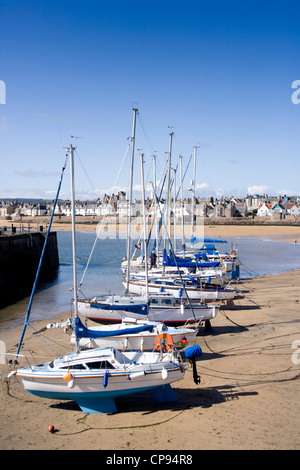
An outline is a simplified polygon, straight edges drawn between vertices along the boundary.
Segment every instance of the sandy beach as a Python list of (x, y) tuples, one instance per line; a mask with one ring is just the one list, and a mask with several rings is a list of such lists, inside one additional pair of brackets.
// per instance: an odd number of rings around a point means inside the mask
[[(5, 450), (123, 450), (180, 451), (185, 453), (189, 450), (294, 450), (300, 448), (300, 406), (299, 402), (300, 352), (295, 342), (300, 342), (300, 325), (299, 321), (300, 305), (300, 270), (272, 276), (260, 277), (240, 282), (239, 287), (242, 295), (235, 301), (235, 309), (222, 309), (212, 323), (213, 332), (206, 333), (201, 329), (196, 341), (201, 347), (204, 354), (197, 361), (197, 370), (202, 382), (198, 385), (193, 382), (192, 368), (188, 369), (183, 380), (172, 385), (178, 397), (178, 403), (157, 405), (148, 394), (132, 395), (116, 400), (119, 413), (113, 415), (99, 414), (84, 415), (74, 402), (65, 402), (38, 398), (24, 391), (15, 379), (3, 380), (11, 369), (5, 364), (0, 364), (1, 384), (1, 410), (0, 449)], [(58, 352), (51, 352), (31, 329), (27, 329), (23, 350), (32, 350), (42, 362), (67, 351), (68, 338), (62, 329), (45, 331), (46, 321), (34, 323), (37, 332)], [(257, 227), (227, 227), (213, 226), (207, 236), (215, 235), (227, 237), (232, 229), (235, 236), (284, 236), (292, 242), (300, 233), (299, 227)], [(6, 352), (15, 352), (20, 338), (22, 327), (0, 331), (0, 340), (5, 341)], [(64, 321), (68, 314), (62, 311), (53, 321)], [(52, 423), (56, 431), (49, 434), (48, 427)]]
[[(255, 221), (251, 220), (245, 224), (242, 218), (238, 223), (228, 222), (223, 224), (219, 220), (216, 224), (206, 220), (204, 224), (196, 222), (195, 229), (196, 236), (204, 236), (208, 238), (218, 238), (250, 236), (263, 237), (281, 237), (281, 241), (300, 242), (300, 217), (296, 221), (293, 219), (273, 223), (265, 218), (261, 218), (265, 220)], [(89, 231), (114, 232), (119, 233), (125, 236), (127, 232), (127, 225), (123, 223), (116, 224), (112, 218), (104, 219), (104, 221), (99, 221), (99, 217), (76, 216), (76, 230), (81, 231)], [(25, 231), (32, 230), (39, 230), (41, 225), (46, 232), (49, 222), (49, 218), (41, 217), (35, 217), (31, 218), (24, 218), (23, 221), (18, 220), (10, 221), (0, 220), (0, 225), (7, 225), (8, 229), (12, 224), (19, 230), (21, 229)], [(66, 216), (62, 219), (55, 215), (53, 220), (51, 229), (54, 231), (71, 231), (71, 218)], [(132, 223), (132, 233), (139, 232), (142, 230), (143, 224), (141, 217), (140, 219), (134, 219)], [(185, 236), (190, 236), (191, 232), (190, 224), (187, 224), (184, 229)], [(176, 233), (179, 238), (181, 235), (181, 228), (177, 226)], [(171, 232), (174, 228), (172, 225)], [(110, 221), (107, 224), (106, 220)]]

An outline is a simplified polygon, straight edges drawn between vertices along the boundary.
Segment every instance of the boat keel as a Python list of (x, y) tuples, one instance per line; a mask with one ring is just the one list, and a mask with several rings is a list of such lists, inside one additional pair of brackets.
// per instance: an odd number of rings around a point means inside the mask
[[(90, 399), (75, 400), (81, 409), (85, 414), (99, 413), (112, 414), (118, 413), (116, 405), (113, 398), (100, 398)], [(173, 402), (177, 402), (177, 396), (169, 383), (160, 387), (156, 387), (152, 389), (148, 390), (152, 398), (158, 403)]]
[(85, 414), (100, 413), (113, 414), (118, 412), (114, 401), (112, 398), (98, 399), (100, 398), (96, 399), (76, 400), (78, 405)]
[(170, 402), (175, 402), (177, 401), (177, 397), (175, 393), (170, 384), (166, 384), (166, 385), (149, 390), (149, 392), (154, 400), (159, 403)]

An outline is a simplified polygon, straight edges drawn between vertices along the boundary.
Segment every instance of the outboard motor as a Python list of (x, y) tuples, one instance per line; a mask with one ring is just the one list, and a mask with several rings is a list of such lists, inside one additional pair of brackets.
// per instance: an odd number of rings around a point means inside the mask
[(190, 360), (190, 362), (193, 368), (193, 377), (195, 384), (199, 384), (201, 380), (199, 375), (197, 373), (196, 362), (195, 360), (202, 355), (202, 351), (200, 346), (196, 345), (185, 349), (185, 357)]

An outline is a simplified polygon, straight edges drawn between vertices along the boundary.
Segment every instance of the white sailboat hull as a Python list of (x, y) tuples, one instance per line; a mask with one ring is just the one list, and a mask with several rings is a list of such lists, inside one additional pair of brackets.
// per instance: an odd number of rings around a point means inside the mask
[[(149, 390), (160, 401), (174, 401), (176, 397), (169, 384), (183, 379), (185, 368), (175, 360), (173, 351), (162, 355), (157, 352), (147, 353), (137, 352), (127, 353), (126, 363), (119, 362), (116, 367), (112, 367), (116, 360), (104, 352), (111, 348), (106, 348), (101, 350), (97, 349), (68, 355), (54, 362), (66, 364), (66, 367), (51, 367), (51, 362), (38, 366), (22, 368), (15, 373), (17, 379), (23, 386), (25, 390), (37, 396), (59, 400), (75, 400), (84, 412), (88, 413), (99, 412), (117, 412), (114, 399), (120, 396)], [(94, 356), (95, 362), (99, 357), (99, 350), (103, 358), (110, 358), (110, 368), (105, 367), (97, 369), (76, 368), (72, 365), (75, 357), (77, 368), (80, 364), (80, 358), (89, 354)], [(66, 379), (66, 374), (70, 374), (72, 378)], [(125, 354), (118, 351), (114, 352), (118, 354)]]
[[(108, 336), (101, 338), (80, 338), (79, 343), (80, 348), (94, 348), (113, 347), (122, 351), (140, 350), (143, 351), (153, 351), (155, 348), (155, 340), (160, 333), (163, 333), (171, 335), (174, 345), (178, 350), (189, 346), (194, 343), (198, 330), (189, 328), (178, 328), (166, 327), (163, 329), (155, 325), (152, 331), (138, 333), (119, 335), (121, 336)], [(123, 324), (118, 325), (113, 325), (89, 327), (89, 330), (96, 331), (108, 331), (119, 327)], [(75, 344), (76, 341), (74, 333), (70, 339), (71, 344)]]
[[(101, 373), (97, 372), (88, 374), (77, 372), (73, 373), (75, 386), (71, 389), (63, 379), (63, 374), (59, 375), (47, 376), (32, 374), (28, 371), (19, 371), (16, 378), (23, 384), (25, 390), (36, 395), (48, 398), (63, 399), (74, 399), (78, 398), (78, 394), (93, 394), (94, 398), (101, 397), (101, 395), (113, 393), (115, 397), (127, 393), (135, 392), (137, 388), (142, 390), (146, 390), (152, 387), (158, 387), (166, 383), (162, 378), (162, 368), (158, 367), (157, 369), (144, 366), (143, 369), (139, 368), (136, 373), (144, 370), (145, 374), (140, 375), (133, 381), (127, 379), (129, 373), (110, 373), (106, 390), (104, 389), (103, 382), (104, 372)], [(169, 375), (167, 383), (172, 383), (183, 378), (181, 371), (177, 368), (166, 367)]]
[[(187, 294), (190, 300), (196, 300), (199, 302), (207, 302), (225, 301), (233, 299), (236, 295), (236, 290), (230, 288), (226, 289), (221, 289), (216, 285), (215, 290), (198, 287), (186, 287)], [(172, 294), (177, 298), (179, 298), (179, 294), (180, 288), (182, 291), (182, 295), (184, 295), (184, 290), (178, 285), (173, 285), (170, 283), (153, 283), (149, 282), (147, 287), (144, 281), (133, 280), (129, 282), (129, 288), (131, 293), (133, 294), (142, 296), (145, 295), (148, 289), (149, 294), (158, 293), (163, 289), (163, 292), (170, 294)]]
[[(182, 310), (181, 307), (171, 305), (164, 308), (160, 308), (150, 307), (149, 313), (147, 318), (156, 322), (162, 322), (168, 326), (176, 326), (183, 325), (186, 323), (197, 323), (215, 318), (219, 310), (219, 306), (212, 305), (208, 306), (199, 304), (193, 307), (193, 309), (186, 307)], [(97, 301), (83, 300), (78, 300), (78, 311), (86, 318), (101, 323), (120, 323), (124, 317), (128, 316), (128, 312), (120, 310), (106, 310), (99, 308)], [(145, 315), (131, 312), (130, 315), (134, 318), (140, 320), (145, 319)]]

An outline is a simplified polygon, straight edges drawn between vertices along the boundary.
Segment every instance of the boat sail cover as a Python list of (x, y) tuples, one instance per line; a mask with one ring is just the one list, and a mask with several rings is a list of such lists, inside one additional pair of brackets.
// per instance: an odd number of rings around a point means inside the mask
[(213, 262), (207, 262), (199, 261), (195, 259), (194, 261), (189, 261), (182, 259), (176, 258), (176, 262), (172, 255), (168, 256), (166, 250), (164, 250), (163, 255), (163, 265), (166, 266), (174, 266), (178, 265), (180, 267), (198, 267), (202, 268), (215, 267), (219, 266), (220, 262), (219, 261)]
[(192, 244), (196, 242), (209, 243), (228, 243), (227, 240), (220, 239), (204, 238), (196, 238), (195, 236), (191, 236), (191, 242)]
[(131, 328), (127, 328), (112, 330), (94, 330), (86, 328), (78, 317), (75, 320), (75, 336), (78, 338), (95, 338), (124, 335), (132, 334), (141, 332), (146, 331), (152, 331), (154, 326), (155, 325), (146, 325), (136, 326)]
[(123, 303), (117, 304), (109, 303), (91, 302), (93, 308), (101, 309), (106, 310), (120, 310), (128, 312), (146, 315), (148, 314), (148, 305), (147, 303), (143, 304), (129, 304)]

